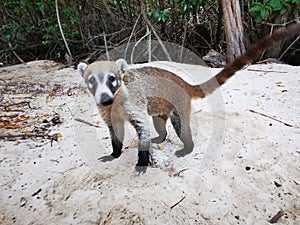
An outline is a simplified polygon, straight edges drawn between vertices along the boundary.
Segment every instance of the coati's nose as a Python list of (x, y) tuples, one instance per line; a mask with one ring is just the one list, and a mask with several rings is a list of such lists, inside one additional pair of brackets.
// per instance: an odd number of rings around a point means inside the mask
[(103, 93), (101, 96), (100, 101), (101, 104), (105, 106), (110, 105), (112, 104), (113, 100), (114, 99), (110, 97), (107, 93)]

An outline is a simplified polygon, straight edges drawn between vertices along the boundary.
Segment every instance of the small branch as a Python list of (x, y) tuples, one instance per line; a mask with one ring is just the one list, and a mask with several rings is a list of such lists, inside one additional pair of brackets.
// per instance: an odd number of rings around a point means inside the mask
[(21, 101), (23, 102), (14, 103), (7, 105), (0, 105), (2, 107), (4, 107), (5, 111), (8, 107), (13, 106), (27, 104), (27, 106), (31, 109), (33, 108), (30, 106), (30, 102), (25, 101)]
[(276, 121), (285, 125), (286, 126), (291, 127), (295, 127), (293, 125), (286, 123), (280, 120), (275, 118), (259, 112), (257, 112), (251, 109), (249, 109), (250, 112), (255, 113), (268, 118)]
[(151, 32), (150, 32), (148, 27), (147, 26), (147, 31), (145, 35), (140, 38), (135, 44), (131, 52), (130, 62), (131, 64), (134, 63), (133, 60), (134, 53), (135, 49), (142, 40), (143, 42), (143, 38), (144, 39), (148, 36), (149, 36)]
[(57, 134), (49, 135), (51, 134), (37, 134), (31, 133), (29, 134), (2, 134), (0, 135), (0, 139), (4, 139), (19, 138), (23, 138), (38, 137), (47, 138), (53, 140), (57, 140)]
[(105, 32), (103, 32), (103, 36), (105, 47), (106, 54), (108, 62), (109, 60), (110, 62), (110, 57), (108, 49), (106, 37)]
[(14, 51), (11, 43), (9, 42), (8, 44), (16, 58), (23, 64), (26, 64), (22, 58)]
[(147, 32), (149, 32), (148, 41), (148, 62), (151, 62), (152, 60), (152, 42), (151, 31), (150, 33), (149, 29), (147, 25)]
[[(271, 26), (270, 36), (271, 35), (272, 35), (274, 28), (275, 27), (286, 27), (287, 25), (292, 23), (295, 22), (299, 23), (299, 17), (294, 18), (296, 19), (280, 24), (278, 24), (270, 23), (262, 21), (261, 23), (266, 25)], [(294, 42), (285, 50), (279, 58), (279, 61), (286, 53), (299, 38), (300, 36), (298, 36)], [(262, 53), (260, 60), (262, 59), (264, 55), (266, 50)]]
[(152, 25), (147, 16), (145, 10), (145, 5), (144, 1), (140, 0), (141, 10), (143, 16), (145, 21), (146, 21), (147, 24), (150, 28), (156, 38), (161, 46), (162, 49), (166, 56), (168, 60), (168, 61), (172, 61), (172, 60), (168, 52), (160, 38), (155, 29)]
[(284, 211), (282, 210), (280, 210), (276, 215), (271, 218), (268, 222), (274, 224), (272, 223), (277, 223), (279, 219), (283, 216), (284, 216)]
[(264, 21), (260, 22), (263, 24), (274, 27), (275, 26), (284, 27), (288, 25), (289, 24), (294, 23), (292, 22), (297, 22), (297, 18), (293, 19), (295, 20), (288, 21), (284, 23), (280, 24), (269, 23)]
[(126, 58), (128, 48), (130, 44), (130, 41), (134, 34), (134, 32), (138, 23), (138, 22), (140, 18), (140, 13), (132, 29), (132, 31), (128, 40), (128, 42), (125, 49), (124, 54), (124, 58)]
[(248, 71), (259, 72), (267, 72), (282, 73), (288, 73), (285, 71), (280, 71), (266, 70), (252, 69), (247, 69)]
[(182, 43), (180, 51), (180, 61), (182, 61), (183, 52), (186, 39), (187, 34), (187, 30), (188, 22), (186, 16), (184, 16), (184, 31)]
[(58, 5), (58, 0), (55, 0), (56, 8), (56, 12), (58, 23), (58, 24), (60, 31), (62, 37), (65, 44), (65, 46), (68, 52), (68, 56), (66, 57), (69, 65), (72, 65), (72, 62), (73, 58), (67, 42), (65, 37), (63, 31), (60, 20)]
[(293, 45), (300, 39), (300, 35), (298, 35), (298, 36), (286, 49), (280, 56), (278, 59), (281, 60), (281, 59)]
[(75, 118), (75, 122), (76, 121), (86, 124), (90, 126), (93, 126), (99, 128), (101, 127), (97, 125), (84, 120), (79, 118)]
[(183, 169), (173, 175), (174, 177), (178, 176), (179, 178), (181, 176), (181, 172), (182, 174), (185, 170), (186, 171), (190, 169), (187, 168)]
[(176, 203), (170, 207), (172, 209), (183, 201), (186, 197), (185, 195), (184, 197), (183, 197)]

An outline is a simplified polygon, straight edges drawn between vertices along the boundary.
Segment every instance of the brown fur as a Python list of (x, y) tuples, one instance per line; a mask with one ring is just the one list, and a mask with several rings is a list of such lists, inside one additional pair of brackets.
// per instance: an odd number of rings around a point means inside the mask
[(258, 58), (261, 53), (276, 42), (300, 33), (300, 24), (290, 26), (286, 29), (265, 37), (252, 46), (246, 53), (239, 57), (233, 62), (228, 64), (225, 68), (214, 77), (204, 83), (194, 86), (187, 83), (181, 78), (170, 72), (162, 69), (151, 67), (142, 67), (125, 71), (125, 65), (118, 62), (96, 62), (86, 67), (80, 72), (86, 77), (91, 74), (102, 74), (108, 71), (116, 74), (119, 80), (119, 89), (113, 100), (113, 104), (108, 106), (99, 105), (99, 110), (110, 130), (112, 140), (113, 150), (112, 156), (116, 157), (120, 157), (124, 133), (124, 123), (126, 119), (133, 125), (137, 132), (139, 139), (139, 155), (138, 166), (147, 166), (149, 158), (150, 138), (149, 124), (147, 122), (147, 114), (152, 115), (154, 124), (159, 136), (153, 139), (152, 142), (159, 143), (163, 141), (167, 135), (165, 125), (166, 121), (170, 116), (173, 127), (184, 145), (183, 149), (176, 152), (176, 156), (183, 156), (191, 152), (194, 146), (190, 128), (190, 102), (192, 98), (203, 98), (221, 86), (237, 71), (241, 69), (247, 64), (251, 63)]

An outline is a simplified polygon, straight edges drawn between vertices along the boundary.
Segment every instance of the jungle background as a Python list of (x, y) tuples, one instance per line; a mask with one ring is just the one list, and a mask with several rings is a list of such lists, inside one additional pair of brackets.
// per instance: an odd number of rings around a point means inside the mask
[[(149, 0), (145, 1), (133, 0), (57, 0), (53, 1), (43, 0), (1, 0), (0, 5), (0, 64), (9, 65), (40, 59), (48, 59), (75, 64), (82, 60), (88, 62), (94, 61), (106, 51), (126, 44), (131, 41), (137, 41), (151, 33), (151, 38), (171, 42), (186, 47), (202, 57), (213, 49), (227, 56), (227, 61), (231, 61), (233, 53), (228, 50), (230, 45), (236, 47), (241, 53), (251, 44), (263, 36), (298, 20), (299, 20), (299, 12), (300, 0), (244, 0), (240, 1), (230, 0), (169, 0), (165, 1)], [(300, 45), (299, 41), (295, 39), (288, 43), (282, 43), (265, 53), (264, 58), (276, 58), (294, 65), (299, 65), (299, 58)], [(230, 33), (236, 33), (239, 40), (229, 40)], [(228, 18), (228, 9), (235, 18)], [(233, 19), (242, 22), (232, 23)]]

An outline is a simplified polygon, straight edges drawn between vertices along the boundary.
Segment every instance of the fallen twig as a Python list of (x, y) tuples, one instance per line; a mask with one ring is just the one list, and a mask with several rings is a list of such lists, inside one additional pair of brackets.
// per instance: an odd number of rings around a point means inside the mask
[(185, 195), (184, 197), (183, 197), (176, 203), (170, 207), (172, 209), (183, 201), (186, 197)]
[(0, 139), (4, 139), (19, 138), (25, 138), (36, 137), (40, 137), (49, 139), (53, 141), (53, 140), (57, 140), (57, 134), (49, 135), (51, 134), (38, 134), (40, 133), (34, 134), (35, 133), (31, 133), (27, 134), (2, 134), (0, 135)]
[(84, 120), (79, 118), (75, 118), (75, 121), (81, 122), (86, 124), (92, 126), (99, 128), (101, 127), (97, 125)]
[(179, 171), (173, 175), (174, 177), (179, 176), (177, 177), (181, 176), (181, 172), (182, 174), (185, 170), (186, 171), (190, 169), (186, 168), (184, 169), (183, 169)]
[(266, 70), (252, 69), (247, 69), (248, 71), (259, 72), (265, 72), (269, 73), (267, 72), (281, 73), (288, 73), (285, 71), (278, 71)]
[(284, 211), (282, 210), (280, 210), (276, 215), (271, 218), (268, 222), (274, 224), (272, 223), (277, 223), (280, 218), (284, 215)]
[(26, 101), (21, 101), (23, 102), (14, 103), (7, 105), (0, 105), (2, 108), (3, 106), (6, 111), (8, 107), (13, 106), (27, 104), (27, 106), (31, 109), (33, 108), (30, 106), (30, 102)]
[(286, 123), (280, 120), (275, 118), (259, 112), (254, 111), (256, 110), (249, 109), (250, 112), (255, 113), (268, 118), (284, 124), (285, 125), (291, 127), (295, 127), (293, 125)]

